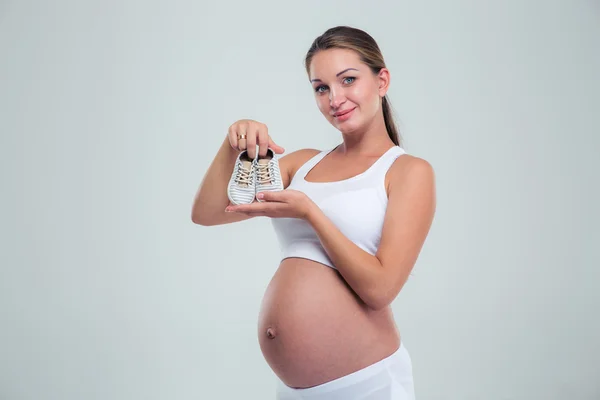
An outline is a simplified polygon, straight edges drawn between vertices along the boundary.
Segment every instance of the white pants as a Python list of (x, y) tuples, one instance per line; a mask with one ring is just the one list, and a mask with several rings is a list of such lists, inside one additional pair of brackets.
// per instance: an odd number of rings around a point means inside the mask
[(303, 389), (290, 388), (279, 379), (277, 383), (276, 400), (415, 400), (412, 370), (412, 364), (410, 355), (402, 343), (400, 347), (391, 355), (380, 361), (355, 372), (316, 386)]

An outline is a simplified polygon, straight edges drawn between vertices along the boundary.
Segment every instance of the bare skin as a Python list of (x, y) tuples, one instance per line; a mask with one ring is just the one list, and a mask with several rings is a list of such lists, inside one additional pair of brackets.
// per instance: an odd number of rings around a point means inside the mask
[(335, 270), (310, 260), (295, 258), (288, 258), (282, 262), (267, 288), (259, 314), (258, 333), (260, 346), (266, 360), (276, 375), (289, 387), (304, 388), (321, 384), (358, 370), (376, 362), (393, 353), (400, 346), (400, 335), (395, 325), (391, 309), (373, 310), (366, 306), (347, 286)]
[[(375, 310), (367, 306), (347, 284), (338, 271), (311, 260), (299, 258), (287, 258), (282, 261), (266, 290), (260, 309), (258, 327), (259, 344), (266, 360), (274, 372), (286, 385), (296, 388), (312, 387), (351, 373), (374, 363), (392, 354), (400, 345), (401, 338), (390, 306)], [(360, 158), (352, 165), (328, 156), (307, 174), (306, 179), (315, 182), (327, 182), (341, 180), (357, 175), (367, 169), (377, 157)], [(307, 149), (298, 152), (285, 161), (282, 169), (290, 169), (286, 178), (285, 187), (289, 184), (296, 170), (319, 151)], [(397, 160), (386, 178), (386, 187), (393, 172), (416, 157), (408, 156)]]
[[(267, 362), (275, 373), (286, 385), (296, 388), (306, 388), (321, 384), (365, 367), (393, 353), (400, 346), (400, 336), (390, 306), (380, 310), (370, 309), (352, 290), (337, 271), (314, 261), (300, 258), (283, 259), (267, 288), (261, 305), (257, 329), (260, 347)], [(345, 179), (363, 172), (375, 161), (377, 157), (369, 157), (350, 164), (341, 159), (337, 160), (328, 156), (305, 177), (310, 181), (332, 181)], [(287, 188), (296, 171), (309, 159), (320, 151), (312, 149), (303, 149), (284, 156), (279, 161), (285, 188)], [(212, 225), (234, 222), (251, 217), (225, 212), (222, 206), (219, 213), (214, 209)], [(392, 169), (401, 168), (401, 163), (407, 161), (401, 157), (390, 171), (385, 181), (389, 184)], [(222, 200), (227, 205), (229, 200)]]
[[(208, 170), (197, 192), (192, 209), (192, 222), (206, 226), (239, 222), (256, 216), (302, 218), (309, 220), (337, 270), (308, 259), (288, 258), (282, 261), (267, 288), (260, 309), (257, 331), (261, 350), (271, 368), (286, 385), (296, 388), (307, 388), (327, 382), (361, 369), (390, 355), (398, 349), (401, 340), (390, 305), (406, 281), (428, 232), (435, 208), (435, 190), (432, 167), (424, 160), (406, 154), (396, 159), (386, 174), (385, 183), (389, 201), (380, 246), (376, 255), (368, 254), (351, 242), (332, 225), (330, 220), (301, 192), (283, 191), (276, 195), (286, 196), (286, 202), (269, 201), (231, 207), (225, 191), (237, 156), (246, 147), (251, 158), (264, 156), (268, 147), (280, 155), (284, 150), (272, 141), (265, 125), (254, 121), (240, 120), (230, 127), (228, 136)], [(320, 161), (306, 176), (306, 180), (316, 182), (331, 182), (346, 179), (364, 172), (394, 144), (386, 132), (381, 103), (389, 85), (389, 72), (385, 68), (373, 75), (353, 52), (345, 50), (328, 50), (319, 53), (313, 60), (310, 76), (318, 106), (325, 118), (343, 134), (343, 144)], [(295, 174), (304, 163), (317, 154), (320, 150), (302, 149), (283, 156), (279, 161), (284, 188), (288, 187)], [(341, 118), (343, 112), (352, 112), (351, 117)]]

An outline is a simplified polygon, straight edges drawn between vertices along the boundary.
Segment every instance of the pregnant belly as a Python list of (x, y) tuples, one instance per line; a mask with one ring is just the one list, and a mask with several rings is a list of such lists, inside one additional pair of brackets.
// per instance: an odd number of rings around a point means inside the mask
[(310, 260), (298, 258), (288, 258), (283, 261), (267, 287), (260, 310), (258, 327), (259, 343), (264, 357), (276, 375), (289, 387), (304, 388), (321, 384), (356, 371), (380, 360), (393, 353), (401, 342), (390, 307), (375, 311), (364, 304), (336, 270)]

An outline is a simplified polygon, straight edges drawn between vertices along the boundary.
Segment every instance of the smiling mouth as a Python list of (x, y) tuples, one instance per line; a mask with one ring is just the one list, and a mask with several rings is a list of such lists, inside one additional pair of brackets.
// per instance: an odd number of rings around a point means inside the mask
[(354, 108), (353, 108), (349, 110), (347, 110), (341, 113), (337, 113), (332, 116), (336, 117), (339, 117), (344, 115), (354, 110)]

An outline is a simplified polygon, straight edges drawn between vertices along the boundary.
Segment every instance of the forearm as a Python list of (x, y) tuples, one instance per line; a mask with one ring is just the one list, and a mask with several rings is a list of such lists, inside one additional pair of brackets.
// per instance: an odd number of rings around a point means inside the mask
[(378, 309), (388, 304), (385, 295), (388, 291), (383, 266), (377, 257), (363, 250), (346, 237), (320, 209), (315, 205), (307, 215), (306, 219), (314, 229), (323, 247), (336, 268), (348, 284), (367, 305), (374, 309)]
[(239, 152), (232, 148), (227, 138), (226, 138), (209, 167), (200, 184), (195, 196), (192, 208), (192, 221), (198, 224), (205, 225), (211, 225), (227, 223), (245, 219), (244, 216), (228, 214), (223, 210), (229, 205), (229, 200), (227, 194), (227, 186), (231, 177), (235, 164)]

